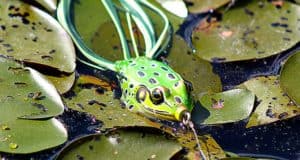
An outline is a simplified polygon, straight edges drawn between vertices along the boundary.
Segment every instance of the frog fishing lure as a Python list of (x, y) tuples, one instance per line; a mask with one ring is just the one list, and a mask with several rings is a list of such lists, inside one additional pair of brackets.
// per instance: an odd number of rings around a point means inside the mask
[[(187, 85), (182, 77), (166, 64), (154, 59), (164, 50), (166, 45), (169, 41), (170, 37), (168, 33), (170, 29), (170, 25), (165, 14), (146, 0), (119, 0), (117, 5), (110, 0), (101, 0), (114, 23), (120, 38), (124, 59), (114, 62), (109, 61), (101, 57), (88, 48), (81, 39), (79, 34), (76, 30), (70, 14), (71, 4), (71, 0), (61, 0), (57, 12), (59, 21), (70, 35), (78, 48), (85, 57), (93, 63), (80, 60), (83, 63), (98, 69), (109, 70), (116, 72), (122, 92), (121, 100), (129, 110), (149, 117), (186, 122), (190, 120), (190, 112), (193, 107), (193, 102), (189, 93), (191, 88)], [(164, 25), (162, 32), (158, 38), (155, 34), (154, 28), (150, 19), (144, 11), (142, 6), (148, 8), (162, 18)], [(132, 29), (132, 22), (133, 20), (143, 36), (145, 45), (144, 55), (140, 55), (136, 43)], [(135, 57), (131, 56), (130, 51), (121, 22), (118, 12), (123, 12), (125, 13), (131, 39), (132, 39), (133, 50)]]

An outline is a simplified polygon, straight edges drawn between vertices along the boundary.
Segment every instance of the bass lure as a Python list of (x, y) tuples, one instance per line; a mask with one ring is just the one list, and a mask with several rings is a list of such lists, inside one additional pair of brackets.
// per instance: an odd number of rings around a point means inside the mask
[[(57, 12), (59, 21), (71, 36), (74, 42), (83, 55), (92, 63), (81, 60), (80, 61), (95, 68), (103, 70), (110, 70), (116, 72), (122, 92), (121, 100), (129, 110), (150, 117), (176, 121), (180, 121), (187, 125), (190, 120), (190, 113), (193, 107), (193, 102), (190, 95), (191, 89), (190, 85), (187, 85), (185, 81), (182, 77), (166, 64), (154, 59), (165, 49), (170, 39), (170, 24), (165, 14), (146, 0), (119, 0), (117, 4), (112, 2), (112, 0), (102, 0), (103, 4), (110, 16), (118, 32), (122, 47), (124, 59), (113, 62), (106, 60), (95, 53), (85, 45), (71, 20), (71, 4), (72, 0), (61, 0)], [(142, 7), (148, 8), (162, 18), (164, 25), (162, 32), (157, 38), (155, 35), (154, 28), (150, 19), (145, 12)], [(143, 36), (145, 47), (144, 53), (139, 53), (132, 29), (132, 20), (136, 24)], [(130, 51), (121, 22), (119, 15), (120, 12), (125, 13), (135, 57), (131, 56)]]

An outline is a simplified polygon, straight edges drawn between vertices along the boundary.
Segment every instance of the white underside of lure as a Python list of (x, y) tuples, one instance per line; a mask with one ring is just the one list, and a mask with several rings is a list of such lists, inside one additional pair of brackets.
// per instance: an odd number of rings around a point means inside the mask
[(159, 2), (162, 6), (164, 8), (168, 11), (175, 15), (183, 18), (187, 17), (188, 13), (188, 12), (187, 8), (184, 2), (182, 1), (184, 0), (157, 0), (157, 2)]

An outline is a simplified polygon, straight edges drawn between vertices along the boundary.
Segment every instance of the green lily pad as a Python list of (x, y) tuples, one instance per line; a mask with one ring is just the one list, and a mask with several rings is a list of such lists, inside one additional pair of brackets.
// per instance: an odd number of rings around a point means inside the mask
[(39, 73), (33, 69), (29, 68), (23, 68), (22, 66), (11, 60), (8, 60), (4, 58), (0, 58), (0, 91), (0, 100), (1, 104), (0, 109), (0, 114), (1, 120), (5, 120), (21, 118), (30, 119), (36, 119), (53, 117), (62, 113), (64, 109), (64, 106), (59, 95), (53, 85), (48, 81)]
[(75, 69), (75, 53), (73, 44), (69, 36), (55, 19), (43, 11), (18, 0), (1, 0), (0, 3), (1, 8), (0, 13), (0, 46), (1, 44), (0, 51), (1, 55), (12, 57), (17, 60), (34, 65), (38, 66), (37, 68), (42, 67), (39, 65), (45, 66), (50, 69), (54, 69), (63, 72), (72, 73)]
[(50, 80), (53, 84), (57, 90), (60, 94), (63, 94), (70, 90), (73, 85), (75, 81), (75, 72), (71, 73), (73, 74), (67, 75), (56, 76), (48, 75), (46, 76), (48, 80)]
[(112, 91), (105, 91), (105, 88), (98, 85), (93, 85), (90, 83), (78, 83), (78, 81), (72, 91), (77, 95), (73, 97), (64, 98), (64, 100), (67, 106), (72, 109), (79, 111), (88, 113), (93, 115), (99, 120), (103, 121), (103, 128), (108, 128), (128, 126), (149, 126), (145, 122), (142, 117), (136, 114), (131, 112), (124, 107), (122, 107), (120, 100), (113, 98), (114, 96)]
[(222, 6), (223, 6), (228, 3), (232, 1), (230, 0), (212, 0), (214, 1), (210, 0), (187, 0), (185, 1), (189, 3), (188, 8), (189, 12), (193, 13), (197, 13), (206, 12), (211, 9), (216, 9)]
[(280, 87), (279, 81), (279, 77), (275, 76), (270, 76), (266, 77), (257, 77), (249, 80), (243, 83), (242, 86), (253, 92), (257, 96), (257, 100), (259, 103), (254, 112), (250, 117), (249, 121), (246, 127), (250, 127), (255, 126), (266, 124), (293, 117), (300, 114), (300, 107), (297, 107), (293, 102), (284, 92)]
[(43, 7), (49, 11), (49, 12), (54, 13), (55, 9), (56, 11), (57, 5), (57, 0), (33, 0), (35, 1), (42, 5)]
[(174, 36), (173, 39), (172, 46), (168, 55), (166, 59), (170, 66), (177, 72), (185, 79), (192, 83), (193, 87), (193, 92), (194, 96), (196, 99), (200, 99), (203, 94), (209, 92), (220, 92), (222, 88), (221, 80), (220, 80), (219, 76), (214, 73), (213, 74), (213, 69), (211, 64), (210, 63), (200, 59), (191, 53), (191, 51), (188, 47), (184, 40), (180, 37), (178, 36)]
[(195, 53), (201, 58), (209, 61), (224, 62), (257, 59), (266, 57), (280, 53), (294, 46), (300, 39), (300, 34), (299, 25), (300, 27), (299, 14), (300, 6), (291, 3), (287, 1), (284, 2), (280, 9), (270, 2), (266, 1), (254, 0), (255, 1), (240, 2), (241, 4), (232, 8), (224, 14), (220, 22), (212, 21), (207, 23), (206, 18), (200, 22), (198, 27), (194, 31), (192, 37), (192, 42), (195, 48)]
[(248, 118), (254, 106), (254, 101), (255, 97), (253, 93), (248, 90), (242, 89), (235, 89), (227, 91), (218, 93), (208, 94), (204, 95), (200, 100), (200, 105), (196, 107), (192, 115), (193, 120), (195, 123), (208, 124), (217, 124), (235, 122)]
[(181, 146), (175, 141), (171, 139), (167, 139), (164, 135), (157, 134), (140, 131), (141, 132), (126, 130), (116, 130), (112, 132), (105, 135), (97, 134), (99, 135), (93, 135), (81, 138), (72, 143), (58, 156), (58, 160), (62, 159), (66, 160), (77, 159), (82, 159), (91, 160), (96, 159), (100, 160), (102, 159), (127, 160), (130, 156), (130, 159), (148, 159), (163, 160), (170, 159), (173, 155), (181, 150)]
[[(0, 120), (0, 151), (3, 152), (11, 153), (24, 154), (36, 152), (58, 146), (65, 142), (67, 139), (67, 131), (59, 121), (53, 118), (46, 120), (33, 120), (11, 119), (3, 119), (2, 114)], [(5, 113), (8, 114), (10, 113)]]
[(281, 72), (280, 77), (280, 84), (283, 90), (287, 93), (289, 97), (293, 100), (299, 105), (300, 105), (300, 84), (298, 78), (300, 75), (299, 71), (300, 65), (300, 53), (298, 50), (298, 52), (290, 57), (289, 58), (284, 65)]

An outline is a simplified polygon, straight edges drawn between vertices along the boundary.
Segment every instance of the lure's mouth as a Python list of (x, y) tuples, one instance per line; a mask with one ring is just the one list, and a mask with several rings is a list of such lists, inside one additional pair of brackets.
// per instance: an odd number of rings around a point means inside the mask
[(185, 124), (189, 123), (187, 122), (190, 121), (191, 117), (191, 114), (190, 113), (185, 106), (179, 106), (176, 111), (175, 114), (176, 121), (177, 120), (183, 122)]

